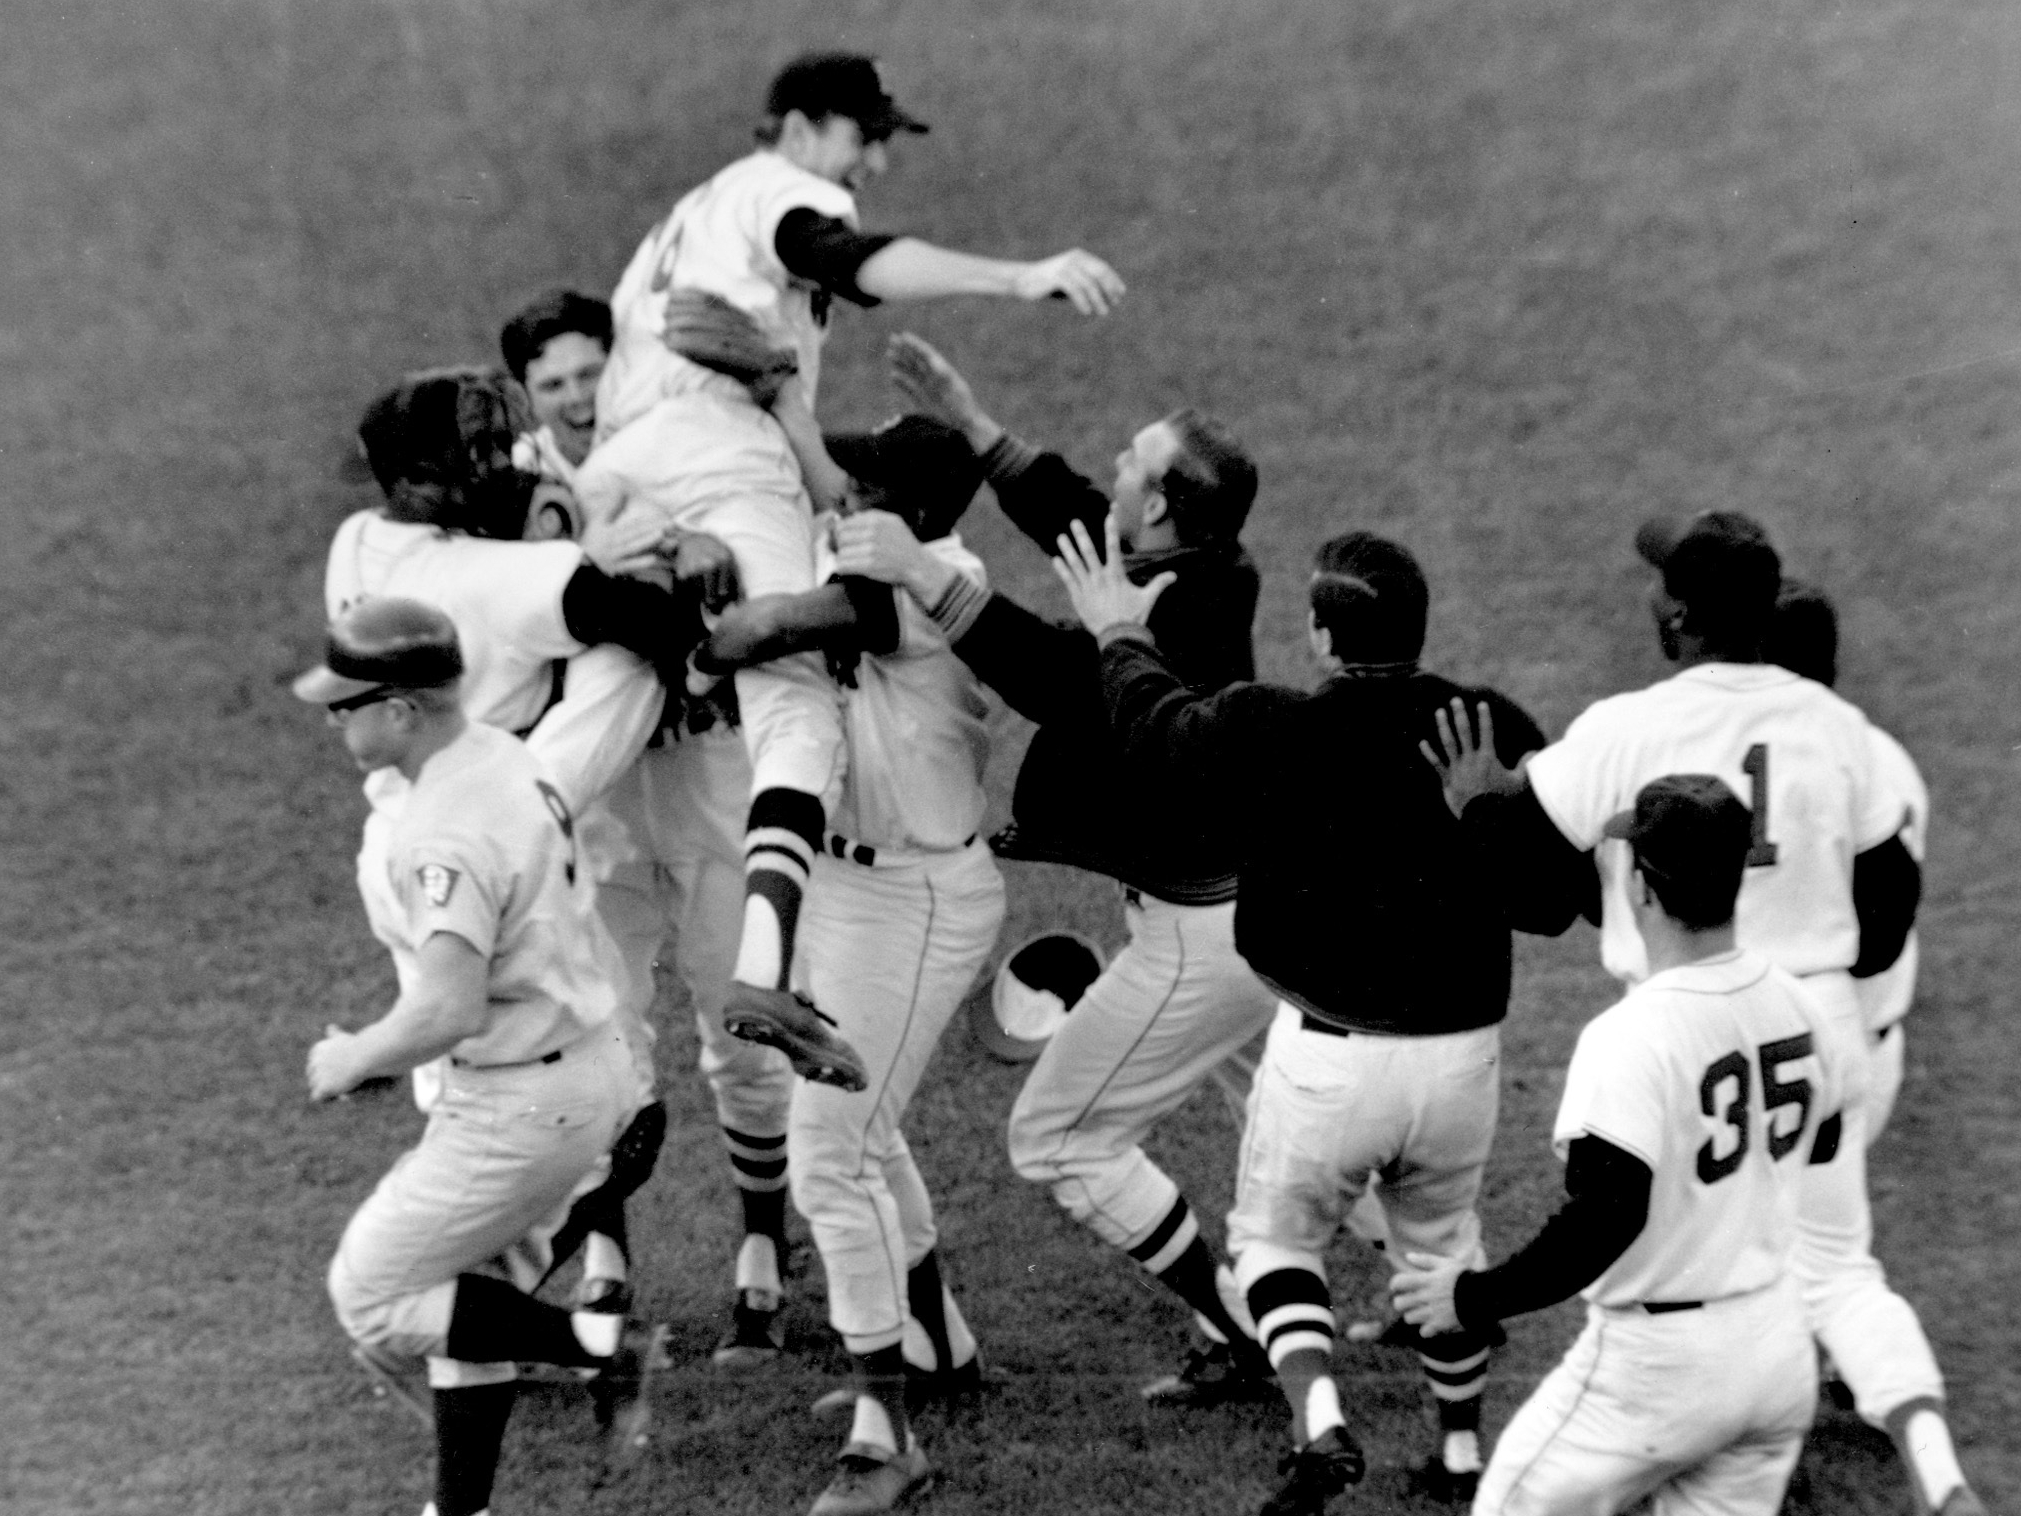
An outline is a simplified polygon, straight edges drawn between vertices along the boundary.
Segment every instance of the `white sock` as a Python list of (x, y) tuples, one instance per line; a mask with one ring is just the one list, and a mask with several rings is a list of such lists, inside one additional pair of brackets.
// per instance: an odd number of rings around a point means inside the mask
[(572, 1311), (570, 1315), (571, 1327), (578, 1342), (586, 1352), (596, 1357), (609, 1357), (617, 1352), (625, 1320), (620, 1316), (606, 1312)]
[(783, 934), (779, 920), (769, 900), (754, 893), (746, 896), (742, 933), (732, 977), (737, 981), (766, 988), (773, 988), (780, 982)]
[(897, 1450), (895, 1431), (886, 1410), (871, 1396), (864, 1394), (856, 1397), (853, 1421), (848, 1440), (853, 1443), (868, 1443), (891, 1451), (895, 1454)]
[(1484, 1467), (1480, 1452), (1477, 1432), (1469, 1430), (1445, 1432), (1442, 1449), (1442, 1461), (1446, 1471), (1454, 1473), (1479, 1473)]
[(771, 1295), (774, 1305), (783, 1292), (779, 1270), (776, 1246), (772, 1237), (759, 1233), (747, 1233), (742, 1242), (736, 1264), (735, 1282), (738, 1291), (756, 1291)]
[(1912, 1415), (1904, 1429), (1901, 1445), (1922, 1490), (1926, 1504), (1934, 1511), (1946, 1497), (1966, 1483), (1944, 1418), (1935, 1409), (1923, 1409)]
[(628, 1276), (624, 1254), (613, 1239), (601, 1233), (590, 1232), (584, 1245), (584, 1275), (586, 1279), (611, 1280), (623, 1283)]
[(1305, 1400), (1305, 1425), (1308, 1444), (1332, 1428), (1345, 1426), (1336, 1383), (1327, 1375), (1322, 1375), (1313, 1381), (1307, 1390)]

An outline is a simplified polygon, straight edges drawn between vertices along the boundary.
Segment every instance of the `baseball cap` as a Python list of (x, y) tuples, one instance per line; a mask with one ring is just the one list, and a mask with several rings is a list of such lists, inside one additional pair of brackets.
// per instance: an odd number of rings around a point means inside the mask
[(449, 685), (462, 675), (464, 666), (454, 625), (446, 614), (434, 606), (409, 598), (366, 599), (346, 610), (329, 625), (325, 662), (300, 675), (291, 686), (296, 697), (312, 704), (330, 705), (387, 688), (416, 689)]
[(1837, 615), (1833, 602), (1822, 588), (1801, 580), (1783, 579), (1764, 653), (1765, 660), (1829, 687), (1836, 682), (1839, 633)]
[(1751, 843), (1752, 815), (1733, 790), (1715, 775), (1677, 774), (1654, 779), (1638, 792), (1633, 810), (1616, 814), (1603, 827), (1604, 836), (1628, 841), (1642, 870), (1677, 884), (1709, 890), (1724, 883), (1736, 890)]
[(779, 118), (796, 109), (815, 122), (834, 114), (856, 120), (866, 139), (886, 138), (900, 131), (924, 134), (930, 127), (900, 108), (885, 88), (877, 62), (866, 55), (843, 52), (807, 54), (788, 63), (774, 79), (767, 94), (766, 111)]
[(898, 417), (867, 433), (824, 434), (826, 448), (835, 462), (858, 481), (883, 491), (892, 509), (904, 516), (924, 541), (945, 535), (971, 502), (984, 477), (983, 467), (963, 432), (925, 415), (910, 414)]
[(1635, 543), (1639, 555), (1662, 572), (1667, 593), (1692, 608), (1726, 607), (1765, 618), (1772, 611), (1781, 582), (1781, 560), (1760, 524), (1740, 512), (1705, 511), (1680, 524), (1666, 517), (1646, 520), (1636, 532)]
[(1025, 1063), (1035, 1060), (1069, 1013), (1104, 968), (1103, 956), (1093, 943), (1076, 932), (1054, 929), (1031, 937), (1001, 962), (987, 1001), (979, 997), (971, 1002), (971, 1026), (985, 1050), (1004, 1062)]

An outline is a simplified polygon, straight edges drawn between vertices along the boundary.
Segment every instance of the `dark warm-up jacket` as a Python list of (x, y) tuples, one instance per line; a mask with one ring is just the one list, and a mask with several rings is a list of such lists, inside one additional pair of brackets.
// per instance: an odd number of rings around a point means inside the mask
[[(1420, 740), (1438, 741), (1433, 715), (1455, 696), (1491, 705), (1499, 756), (1510, 765), (1545, 741), (1534, 720), (1506, 697), (1412, 669), (1343, 673), (1312, 692), (1246, 682), (1206, 696), (1187, 689), (1158, 645), (1124, 629), (1106, 635), (1101, 667), (1104, 693), (1126, 763), (1161, 764), (1190, 791), (1218, 797), (1239, 870), (1235, 946), (1264, 981), (1326, 1028), (1394, 1035), (1438, 1035), (1494, 1024), (1505, 1016), (1511, 975), (1511, 928), (1556, 935), (1575, 918), (1580, 890), (1570, 882), (1541, 890), (1512, 874), (1447, 808), (1438, 775), (1419, 752)], [(1593, 895), (1591, 857), (1572, 856), (1585, 875), (1584, 895)]]
[[(1016, 781), (1012, 803), (1016, 840), (1008, 855), (1069, 864), (1109, 875), (1165, 901), (1189, 905), (1219, 903), (1235, 897), (1233, 846), (1222, 824), (1220, 802), (1159, 762), (1124, 758), (1110, 730), (1100, 682), (1100, 649), (1084, 628), (1045, 620), (1000, 595), (936, 609), (956, 653), (1016, 711), (1039, 724)], [(1178, 576), (1154, 606), (1150, 617), (1178, 682), (1209, 692), (1254, 675), (1251, 627), (1259, 590), (1258, 571), (1239, 543), (1128, 555), (1128, 577), (1140, 584), (1169, 569)], [(983, 458), (1003, 512), (1050, 555), (1071, 521), (1081, 520), (1099, 542), (1109, 502), (1102, 492), (1060, 458), (1006, 435)]]

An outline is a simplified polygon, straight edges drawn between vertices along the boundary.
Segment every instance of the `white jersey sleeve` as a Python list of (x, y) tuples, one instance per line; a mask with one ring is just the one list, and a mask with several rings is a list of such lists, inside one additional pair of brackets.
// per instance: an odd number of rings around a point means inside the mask
[(765, 148), (731, 164), (683, 197), (639, 247), (613, 294), (614, 344), (597, 395), (599, 438), (623, 428), (661, 399), (706, 384), (710, 372), (673, 353), (664, 342), (667, 294), (677, 288), (716, 294), (750, 314), (775, 342), (794, 349), (811, 400), (817, 386), (827, 303), (813, 286), (791, 274), (778, 259), (775, 243), (778, 226), (789, 212), (804, 208), (854, 226), (857, 212), (851, 192), (792, 164), (778, 153)]
[(641, 753), (657, 725), (667, 695), (653, 669), (628, 650), (610, 644), (588, 649), (568, 661), (563, 698), (545, 712), (526, 739), (528, 747), (557, 784), (573, 813), (580, 816)]

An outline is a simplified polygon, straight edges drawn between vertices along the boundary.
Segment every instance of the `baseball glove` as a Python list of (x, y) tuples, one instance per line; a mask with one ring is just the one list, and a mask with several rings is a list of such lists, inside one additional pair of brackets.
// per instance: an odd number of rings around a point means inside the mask
[(797, 359), (791, 351), (774, 346), (748, 314), (713, 293), (677, 288), (666, 295), (663, 341), (671, 350), (703, 366), (729, 376), (750, 387), (761, 403), (767, 403), (784, 380), (797, 371)]

